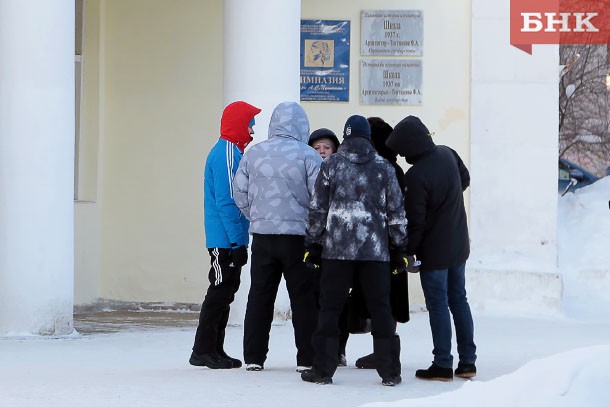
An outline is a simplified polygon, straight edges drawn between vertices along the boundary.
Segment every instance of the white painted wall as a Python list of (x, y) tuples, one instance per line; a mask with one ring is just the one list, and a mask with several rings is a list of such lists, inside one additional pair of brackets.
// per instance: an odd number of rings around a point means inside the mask
[(74, 267), (73, 202), (74, 133), (74, 0), (49, 2), (42, 0), (17, 1), (7, 0), (0, 3), (0, 336), (16, 334), (55, 335), (70, 334), (73, 330), (72, 318)]
[[(417, 0), (406, 2), (398, 0), (381, 0), (377, 1), (363, 0), (328, 2), (323, 0), (303, 0), (302, 19), (351, 20), (350, 77), (349, 103), (304, 102), (303, 105), (309, 116), (312, 129), (323, 127), (331, 128), (340, 138), (346, 119), (353, 114), (382, 117), (392, 126), (408, 115), (419, 116), (431, 131), (435, 132), (434, 140), (438, 144), (445, 144), (456, 150), (468, 167), (470, 160), (470, 74), (471, 54), (470, 31), (471, 19), (470, 0), (457, 2), (446, 0), (433, 1)], [(371, 57), (360, 57), (360, 10), (376, 10), (409, 9), (422, 10), (424, 17), (424, 55), (420, 58), (423, 62), (423, 104), (419, 106), (360, 105), (360, 60)], [(425, 304), (418, 275), (410, 276), (410, 299), (412, 304)], [(399, 162), (405, 169), (409, 166), (399, 157)], [(468, 191), (465, 196), (468, 202)]]
[(509, 1), (493, 2), (482, 0), (473, 0), (472, 46), (471, 187), (470, 223), (472, 254), (469, 263), (469, 291), (471, 299), (481, 307), (514, 307), (519, 304), (527, 308), (558, 309), (561, 293), (561, 280), (557, 272), (556, 227), (557, 221), (558, 89), (558, 47), (550, 45), (534, 46), (532, 56), (509, 45)]

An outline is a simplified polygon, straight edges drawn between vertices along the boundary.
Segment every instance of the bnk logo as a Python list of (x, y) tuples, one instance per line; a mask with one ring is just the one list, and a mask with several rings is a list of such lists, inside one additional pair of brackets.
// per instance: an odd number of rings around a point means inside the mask
[(510, 42), (514, 46), (530, 54), (532, 53), (532, 44), (610, 44), (610, 0), (511, 0)]

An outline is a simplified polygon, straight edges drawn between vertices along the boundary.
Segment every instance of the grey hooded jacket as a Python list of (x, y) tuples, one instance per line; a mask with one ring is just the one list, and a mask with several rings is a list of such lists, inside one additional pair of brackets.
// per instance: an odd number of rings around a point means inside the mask
[(309, 131), (309, 123), (305, 112), (299, 104), (292, 102), (284, 102), (277, 106), (271, 116), (268, 139), (249, 148), (244, 155), (235, 176), (233, 185), (234, 199), (238, 207), (250, 222), (250, 234), (305, 235), (310, 199), (322, 159), (318, 153), (308, 145)]
[(322, 258), (340, 260), (373, 261), (389, 261), (389, 245), (404, 250), (407, 243), (406, 219), (403, 204), (403, 196), (393, 167), (388, 161), (377, 154), (370, 141), (361, 137), (351, 137), (345, 139), (338, 151), (323, 162), (317, 179), (309, 217), (306, 244), (323, 244)]

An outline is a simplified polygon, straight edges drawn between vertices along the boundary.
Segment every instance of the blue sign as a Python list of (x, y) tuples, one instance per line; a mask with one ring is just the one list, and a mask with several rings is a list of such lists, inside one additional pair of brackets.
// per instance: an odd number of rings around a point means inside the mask
[(300, 101), (307, 101), (349, 102), (349, 78), (350, 22), (341, 20), (301, 20)]

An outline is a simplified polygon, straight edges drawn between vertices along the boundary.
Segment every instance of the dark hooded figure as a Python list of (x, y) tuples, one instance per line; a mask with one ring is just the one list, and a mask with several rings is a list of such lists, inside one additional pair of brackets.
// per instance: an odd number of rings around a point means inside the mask
[(428, 380), (449, 381), (453, 379), (453, 357), (451, 353), (451, 312), (455, 326), (459, 361), (455, 376), (468, 378), (476, 376), (476, 347), (474, 341), (474, 325), (465, 290), (465, 263), (469, 255), (469, 240), (466, 214), (462, 192), (469, 186), (470, 178), (468, 171), (458, 154), (449, 147), (435, 144), (427, 127), (416, 116), (408, 116), (397, 124), (386, 143), (388, 147), (405, 158), (412, 166), (405, 174), (406, 187), (405, 202), (409, 238), (406, 255), (416, 255), (420, 263), (420, 279), (428, 311), (433, 340), (433, 362), (429, 369), (417, 370), (416, 377)]
[(337, 368), (337, 356), (339, 337), (338, 319), (347, 300), (350, 288), (357, 283), (362, 287), (367, 307), (371, 315), (374, 350), (377, 356), (377, 371), (384, 385), (391, 386), (400, 383), (400, 343), (395, 331), (389, 300), (391, 259), (398, 258), (393, 253), (404, 253), (407, 238), (402, 195), (392, 166), (376, 152), (371, 142), (370, 124), (363, 116), (351, 116), (344, 126), (344, 140), (337, 153), (323, 160), (315, 185), (310, 207), (306, 239), (307, 251), (305, 259), (310, 265), (319, 266), (321, 261), (321, 292), (318, 325), (313, 337), (314, 355), (313, 369), (301, 373), (302, 380), (322, 384), (332, 383), (332, 378)]

